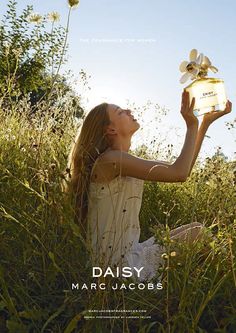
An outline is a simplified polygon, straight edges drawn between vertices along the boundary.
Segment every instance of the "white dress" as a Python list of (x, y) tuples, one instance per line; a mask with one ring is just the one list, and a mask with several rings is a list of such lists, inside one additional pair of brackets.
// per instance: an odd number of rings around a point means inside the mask
[[(150, 280), (157, 275), (157, 269), (164, 263), (161, 254), (166, 251), (163, 247), (153, 242), (155, 241), (154, 236), (139, 244), (140, 232), (139, 213), (142, 201), (142, 197), (144, 180), (131, 177), (118, 176), (108, 183), (90, 183), (89, 192), (87, 223), (92, 256), (93, 262), (93, 266), (98, 266), (106, 269), (109, 265), (112, 269), (121, 268), (128, 265), (132, 270), (134, 279), (140, 281)], [(137, 274), (133, 267), (143, 267), (140, 278)]]

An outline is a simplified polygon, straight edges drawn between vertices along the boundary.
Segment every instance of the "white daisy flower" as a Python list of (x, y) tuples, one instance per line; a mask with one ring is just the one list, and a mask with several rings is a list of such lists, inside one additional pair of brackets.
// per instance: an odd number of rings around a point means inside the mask
[(55, 22), (56, 22), (60, 20), (60, 16), (58, 12), (53, 11), (50, 13), (48, 13), (47, 18), (50, 20), (48, 21)]
[(211, 62), (208, 57), (203, 55), (201, 52), (198, 56), (198, 52), (196, 49), (192, 49), (189, 56), (190, 60), (191, 61), (183, 61), (180, 65), (179, 70), (184, 73), (181, 78), (179, 82), (184, 83), (189, 79), (193, 80), (194, 79), (203, 77), (207, 75), (208, 69), (215, 73), (219, 70), (216, 67), (212, 66)]
[(211, 62), (207, 56), (204, 56), (202, 61), (201, 64), (201, 70), (203, 70), (207, 71), (209, 69), (213, 72), (215, 73), (219, 71), (218, 70), (215, 66), (212, 66)]
[(33, 13), (29, 15), (28, 18), (28, 22), (37, 24), (41, 23), (42, 19), (42, 15), (41, 15), (37, 13)]
[(190, 61), (183, 61), (180, 65), (179, 70), (184, 73), (181, 78), (180, 81), (181, 83), (185, 83), (187, 80), (191, 78), (192, 79), (196, 78), (200, 70), (200, 65), (203, 59), (203, 55), (202, 53), (198, 55), (198, 51), (195, 49), (191, 49), (189, 57)]
[(164, 259), (168, 259), (168, 257), (167, 253), (164, 253), (160, 256)]

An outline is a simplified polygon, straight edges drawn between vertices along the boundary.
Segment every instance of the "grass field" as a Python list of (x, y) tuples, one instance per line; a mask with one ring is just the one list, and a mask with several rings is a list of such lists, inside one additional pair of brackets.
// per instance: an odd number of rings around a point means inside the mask
[[(216, 238), (209, 239), (207, 246), (210, 250), (203, 257), (201, 244), (194, 244), (189, 248), (182, 246), (182, 257), (172, 256), (168, 251), (162, 279), (163, 290), (155, 291), (146, 289), (142, 290), (98, 291), (91, 290), (71, 291), (71, 282), (92, 283), (90, 260), (80, 235), (78, 226), (73, 223), (73, 208), (66, 200), (61, 188), (61, 182), (65, 176), (65, 171), (70, 144), (75, 134), (77, 125), (68, 114), (62, 115), (60, 125), (46, 113), (43, 118), (39, 116), (30, 117), (28, 104), (21, 103), (13, 112), (0, 111), (1, 122), (0, 133), (0, 253), (1, 257), (0, 272), (1, 295), (0, 302), (0, 332), (20, 333), (33, 332), (96, 332), (100, 333), (113, 332), (167, 332), (232, 333), (236, 332), (236, 272), (235, 255), (236, 251), (235, 188), (235, 162), (227, 162), (220, 156), (207, 160), (203, 167), (197, 163), (186, 182), (173, 184), (148, 182), (145, 183), (140, 219), (141, 227), (141, 242), (155, 233), (158, 240), (171, 248), (168, 238), (168, 230), (186, 223), (197, 221), (203, 223)], [(85, 319), (89, 309), (146, 310), (145, 315), (152, 317), (135, 319), (129, 318), (105, 319)]]

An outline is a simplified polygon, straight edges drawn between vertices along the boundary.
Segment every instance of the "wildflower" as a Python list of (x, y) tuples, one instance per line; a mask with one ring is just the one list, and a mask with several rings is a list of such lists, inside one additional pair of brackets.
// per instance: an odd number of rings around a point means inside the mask
[(50, 20), (48, 21), (55, 22), (56, 22), (60, 20), (60, 16), (58, 12), (52, 11), (54, 12), (48, 13), (47, 18)]
[(165, 253), (164, 253), (160, 256), (164, 259), (167, 259), (168, 257), (169, 256)]
[(10, 47), (10, 43), (7, 41), (3, 41), (3, 43), (2, 43), (5, 48), (9, 48)]
[(173, 250), (170, 254), (170, 256), (174, 257), (175, 255), (176, 257), (176, 252), (174, 251)]
[(3, 45), (5, 49), (5, 55), (8, 56), (10, 50), (10, 46), (11, 46), (9, 42), (5, 41), (4, 40)]
[(28, 22), (37, 24), (41, 23), (42, 19), (42, 16), (40, 14), (36, 13), (32, 13), (28, 18)]
[(79, 4), (79, 0), (68, 0), (68, 3), (71, 8), (77, 6)]
[(12, 52), (16, 55), (14, 56), (19, 57), (22, 53), (23, 51), (21, 47), (20, 47), (16, 49), (13, 49)]

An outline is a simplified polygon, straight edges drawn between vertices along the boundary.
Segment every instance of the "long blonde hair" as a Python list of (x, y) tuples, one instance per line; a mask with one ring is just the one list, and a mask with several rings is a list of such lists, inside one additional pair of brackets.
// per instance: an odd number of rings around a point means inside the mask
[(67, 182), (65, 189), (66, 192), (72, 194), (73, 202), (75, 209), (75, 221), (79, 226), (82, 235), (86, 238), (87, 225), (86, 218), (88, 210), (88, 192), (92, 168), (98, 156), (104, 152), (110, 146), (109, 141), (104, 131), (106, 126), (110, 124), (109, 113), (108, 115), (107, 109), (108, 103), (103, 103), (94, 107), (87, 115), (83, 122), (83, 124), (69, 155), (68, 161), (67, 172), (69, 176)]

